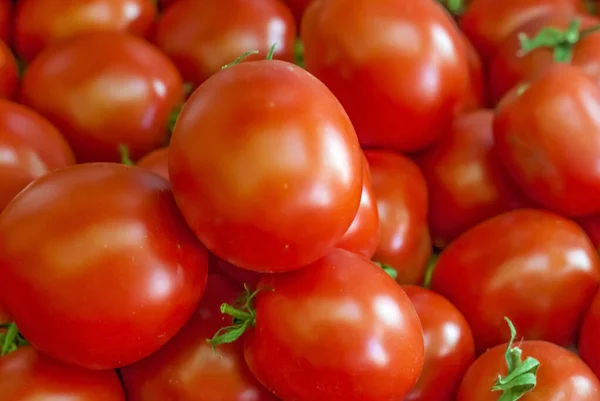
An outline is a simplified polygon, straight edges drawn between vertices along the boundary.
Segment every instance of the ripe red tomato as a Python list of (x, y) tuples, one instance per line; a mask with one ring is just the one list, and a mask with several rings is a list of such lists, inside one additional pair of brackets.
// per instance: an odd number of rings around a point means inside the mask
[(156, 10), (153, 0), (19, 0), (16, 7), (14, 27), (14, 41), (17, 52), (24, 60), (30, 62), (44, 49), (62, 40), (87, 33), (104, 31), (127, 32), (141, 36), (145, 35), (151, 26), (156, 14)]
[(581, 228), (571, 221), (548, 212), (522, 209), (497, 216), (482, 223), (468, 231), (451, 243), (442, 253), (436, 265), (431, 284), (432, 289), (446, 297), (463, 313), (470, 325), (475, 339), (476, 349), (480, 352), (509, 340), (502, 317), (506, 316), (513, 321), (525, 338), (533, 340), (547, 340), (566, 347), (572, 344), (583, 315), (590, 304), (600, 282), (600, 260), (594, 248)]
[(117, 374), (113, 371), (90, 371), (61, 364), (37, 352), (31, 347), (25, 347), (0, 357), (0, 392), (4, 400), (17, 401), (45, 400), (94, 401), (125, 401), (125, 396)]
[(120, 161), (118, 146), (122, 144), (127, 145), (134, 160), (163, 145), (167, 136), (167, 124), (171, 112), (183, 99), (182, 81), (174, 65), (156, 48), (140, 38), (123, 34), (104, 32), (77, 37), (56, 46), (43, 53), (28, 67), (23, 80), (21, 96), (23, 102), (43, 114), (56, 125), (70, 143), (79, 162), (102, 161)]
[(94, 163), (68, 167), (38, 179), (15, 198), (0, 216), (0, 300), (11, 314), (24, 337), (39, 350), (59, 360), (90, 369), (110, 369), (130, 364), (154, 352), (169, 340), (184, 324), (196, 308), (205, 287), (208, 260), (206, 251), (189, 230), (178, 211), (167, 181), (155, 174), (141, 168), (109, 163)]
[(368, 148), (382, 148), (400, 151), (416, 151), (431, 145), (444, 133), (456, 109), (471, 89), (469, 65), (466, 48), (460, 33), (446, 11), (433, 1), (407, 0), (314, 0), (308, 8), (303, 19), (302, 34), (306, 67), (329, 87), (345, 107), (355, 127), (362, 145)]
[(428, 196), (426, 183), (418, 167), (408, 158), (391, 152), (383, 151), (366, 151), (365, 154), (369, 164), (373, 188), (378, 209), (380, 230), (380, 240), (379, 245), (373, 257), (375, 261), (392, 266), (398, 273), (397, 281), (402, 284), (418, 284), (422, 283), (427, 265), (432, 252), (432, 248), (428, 230), (427, 219)]
[(240, 400), (265, 401), (276, 401), (276, 397), (257, 382), (250, 372), (245, 362), (242, 342), (220, 345), (215, 352), (207, 340), (226, 322), (220, 311), (221, 303), (234, 303), (242, 292), (243, 288), (220, 275), (213, 274), (208, 277), (207, 289), (197, 311), (191, 319), (175, 337), (161, 349), (147, 358), (122, 370), (123, 381), (129, 401), (159, 401), (174, 400), (197, 401)]
[(5, 324), (10, 322), (11, 320), (10, 316), (6, 310), (1, 304), (0, 306), (0, 324)]
[[(490, 65), (489, 80), (490, 93), (494, 104), (498, 103), (507, 92), (519, 84), (525, 83), (545, 72), (549, 66), (554, 63), (554, 48), (542, 47), (531, 51), (526, 54), (522, 54), (519, 35), (524, 34), (533, 39), (542, 29), (548, 27), (566, 31), (570, 23), (574, 20), (573, 16), (561, 14), (551, 14), (531, 21), (524, 25), (507, 37), (500, 45)], [(600, 82), (600, 34), (592, 34), (582, 38), (573, 47), (571, 64), (583, 68), (596, 82)], [(586, 16), (578, 16), (582, 23), (581, 29), (589, 28), (600, 23), (597, 18)]]
[(251, 328), (244, 334), (245, 359), (256, 378), (283, 400), (308, 401), (373, 401), (402, 399), (416, 382), (423, 365), (423, 334), (417, 314), (405, 292), (379, 267), (360, 255), (340, 249), (333, 249), (324, 257), (302, 269), (282, 274), (265, 274), (258, 285), (264, 290), (257, 294), (254, 314), (246, 314)]
[(352, 223), (336, 247), (340, 248), (363, 255), (370, 260), (372, 258), (379, 244), (380, 235), (379, 228), (379, 216), (368, 163), (364, 158), (363, 167), (363, 185), (360, 206)]
[(466, 230), (487, 219), (521, 205), (525, 202), (503, 168), (493, 151), (493, 127), (494, 111), (481, 109), (473, 112), (460, 115), (455, 119), (449, 134), (421, 155), (417, 161), (427, 182), (430, 195), (429, 206), (429, 226), (434, 244), (442, 248)]
[(0, 40), (0, 99), (14, 99), (17, 95), (19, 83), (18, 69), (16, 61), (10, 49)]
[(596, 249), (600, 251), (600, 214), (595, 214), (597, 215), (583, 217), (576, 220), (578, 224), (582, 227), (587, 234)]
[(215, 255), (237, 266), (264, 272), (279, 272), (301, 267), (318, 259), (339, 242), (351, 224), (358, 210), (362, 191), (363, 160), (354, 129), (342, 106), (324, 85), (303, 69), (287, 62), (263, 60), (244, 63), (230, 67), (212, 76), (194, 92), (182, 110), (172, 135), (169, 153), (169, 173), (176, 200), (188, 223), (202, 241)]
[(294, 45), (296, 36), (296, 26), (290, 10), (279, 0), (181, 0), (169, 7), (164, 13), (158, 25), (154, 41), (176, 64), (185, 80), (195, 85), (199, 85), (225, 65), (231, 63), (245, 52), (257, 50), (259, 54), (250, 56), (245, 60), (264, 59), (272, 46), (276, 44), (274, 58), (289, 61), (293, 60)]
[(579, 356), (588, 364), (598, 377), (600, 377), (600, 291), (596, 296), (585, 316), (580, 332), (579, 343)]
[(159, 175), (168, 180), (169, 179), (168, 168), (168, 147), (164, 148), (161, 148), (151, 152), (145, 156), (140, 159), (136, 164), (137, 166), (142, 167), (151, 171)]
[(460, 35), (466, 48), (470, 74), (470, 89), (464, 99), (458, 105), (458, 112), (466, 112), (476, 110), (484, 107), (487, 103), (487, 95), (484, 70), (481, 60), (476, 50), (467, 37), (463, 34)]
[(0, 147), (2, 155), (0, 159), (0, 213), (10, 200), (33, 180), (53, 170), (76, 163), (73, 154), (66, 141), (53, 125), (37, 113), (21, 105), (5, 100), (0, 100)]
[(12, 35), (13, 13), (13, 0), (0, 0), (0, 40), (7, 44), (12, 44)]
[(465, 13), (461, 17), (459, 21), (460, 27), (474, 45), (485, 64), (494, 56), (501, 42), (513, 32), (526, 23), (539, 17), (553, 13), (554, 14), (572, 15), (586, 12), (584, 1), (578, 0), (479, 0), (470, 2)]
[(408, 401), (454, 401), (459, 386), (464, 374), (474, 360), (475, 353), (474, 342), (470, 327), (462, 314), (445, 298), (429, 290), (415, 286), (404, 286), (403, 288), (413, 304), (419, 317), (424, 332), (425, 354), (423, 371), (417, 383), (403, 400)]
[(568, 216), (584, 216), (600, 212), (600, 171), (597, 167), (600, 160), (600, 121), (596, 118), (600, 103), (600, 87), (579, 68), (566, 64), (552, 65), (542, 76), (532, 82), (520, 96), (512, 96), (501, 103), (497, 111), (494, 124), (495, 146), (505, 167), (522, 190), (539, 205)]

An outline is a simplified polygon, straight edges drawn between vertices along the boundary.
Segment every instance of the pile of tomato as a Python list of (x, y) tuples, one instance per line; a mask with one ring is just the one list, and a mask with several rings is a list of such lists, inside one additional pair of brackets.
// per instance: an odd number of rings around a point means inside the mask
[(0, 0), (0, 400), (14, 401), (600, 401), (600, 15), (591, 0)]

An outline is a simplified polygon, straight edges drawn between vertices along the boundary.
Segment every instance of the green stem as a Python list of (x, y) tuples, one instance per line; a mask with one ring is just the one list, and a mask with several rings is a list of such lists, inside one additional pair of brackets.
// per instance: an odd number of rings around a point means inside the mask
[(438, 0), (451, 14), (455, 16), (463, 13), (465, 9), (465, 5), (463, 0)]
[(136, 164), (131, 160), (130, 156), (129, 149), (126, 145), (122, 144), (121, 143), (118, 147), (121, 159), (121, 163), (125, 165), (132, 166)]
[(252, 50), (254, 51), (249, 51), (244, 53), (231, 63), (225, 65), (220, 68), (223, 70), (241, 63), (242, 61), (251, 55), (254, 55), (259, 53), (259, 51), (257, 50)]
[(294, 63), (299, 66), (303, 68), (305, 67), (304, 54), (304, 50), (303, 43), (300, 38), (298, 38), (295, 43), (294, 52)]
[(386, 273), (395, 280), (398, 278), (398, 272), (396, 269), (389, 265), (382, 263), (378, 262), (374, 262), (376, 265), (383, 269), (385, 273)]
[(439, 258), (439, 254), (433, 254), (430, 259), (428, 263), (428, 265), (426, 269), (425, 274), (423, 285), (424, 288), (430, 288), (431, 283), (437, 262)]
[(11, 352), (15, 351), (19, 348), (29, 345), (29, 344), (20, 334), (17, 327), (13, 322), (9, 324), (0, 325), (0, 328), (8, 330), (4, 333), (0, 333), (0, 356), (4, 356)]
[(273, 60), (274, 54), (277, 45), (276, 41), (270, 48), (268, 53), (266, 57), (266, 60)]

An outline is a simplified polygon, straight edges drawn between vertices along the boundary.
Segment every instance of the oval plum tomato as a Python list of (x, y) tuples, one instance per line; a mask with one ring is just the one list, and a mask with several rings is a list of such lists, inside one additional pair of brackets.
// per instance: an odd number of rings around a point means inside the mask
[(459, 21), (459, 26), (473, 44), (482, 58), (483, 64), (487, 65), (498, 49), (500, 43), (514, 31), (524, 24), (539, 17), (550, 14), (572, 15), (586, 12), (585, 2), (580, 0), (478, 0), (471, 2)]
[(123, 369), (122, 374), (124, 384), (129, 401), (164, 401), (168, 400), (207, 401), (249, 400), (256, 401), (276, 401), (276, 397), (257, 382), (248, 369), (244, 357), (243, 342), (224, 344), (215, 349), (206, 341), (226, 322), (220, 311), (221, 303), (235, 303), (243, 288), (220, 275), (213, 274), (208, 277), (207, 289), (195, 314), (179, 333), (161, 349), (147, 358)]
[[(527, 82), (537, 77), (555, 62), (556, 47), (569, 48), (571, 56), (569, 59), (571, 64), (581, 67), (593, 77), (595, 81), (600, 82), (600, 34), (583, 35), (573, 44), (565, 45), (569, 29), (575, 18), (569, 15), (557, 14), (551, 14), (531, 21), (524, 25), (507, 37), (501, 44), (490, 65), (489, 80), (490, 93), (494, 104), (498, 103), (507, 92), (516, 86)], [(525, 34), (528, 39), (525, 43), (531, 43), (531, 45), (540, 45), (540, 41), (536, 39), (537, 34), (544, 35), (544, 28), (553, 29), (554, 39), (556, 46), (550, 47), (547, 34), (543, 45), (525, 53), (521, 48), (521, 39)], [(581, 24), (581, 30), (600, 24), (600, 19), (585, 16), (577, 16)], [(556, 30), (563, 32), (564, 36), (561, 40), (556, 34)], [(574, 33), (579, 32), (575, 28)]]
[(180, 215), (166, 180), (142, 168), (108, 163), (93, 163), (68, 167), (38, 179), (15, 198), (0, 216), (0, 303), (4, 304), (25, 338), (39, 350), (59, 360), (91, 369), (106, 369), (120, 367), (137, 361), (155, 351), (175, 335), (195, 310), (205, 287), (208, 265), (207, 251), (195, 238)]
[(19, 0), (16, 6), (14, 28), (14, 41), (17, 52), (24, 61), (30, 62), (44, 49), (57, 42), (83, 34), (104, 31), (127, 32), (144, 37), (152, 24), (157, 12), (152, 0)]
[(524, 92), (501, 103), (497, 110), (494, 125), (495, 147), (506, 169), (524, 193), (539, 205), (564, 215), (575, 217), (600, 213), (600, 171), (597, 167), (600, 160), (600, 121), (597, 117), (597, 111), (600, 107), (600, 86), (586, 75), (583, 69), (566, 64), (557, 64), (552, 66), (536, 80), (532, 81)]
[(579, 356), (588, 364), (598, 377), (600, 377), (600, 291), (595, 297), (585, 316), (580, 332), (579, 343)]
[(243, 286), (246, 286), (251, 289), (255, 289), (261, 277), (261, 273), (256, 272), (240, 268), (220, 259), (210, 253), (209, 258), (209, 269), (224, 274), (231, 279)]
[(425, 349), (425, 355), (423, 371), (417, 383), (407, 396), (403, 397), (403, 401), (454, 401), (459, 386), (464, 374), (474, 360), (475, 355), (474, 342), (470, 327), (462, 314), (445, 298), (429, 290), (415, 286), (404, 286), (403, 288), (413, 304), (416, 310), (423, 328)]
[[(241, 313), (236, 321), (237, 328), (244, 327), (245, 360), (255, 377), (283, 400), (308, 401), (365, 401), (400, 400), (415, 384), (423, 366), (423, 333), (415, 310), (405, 292), (380, 268), (362, 256), (342, 249), (332, 249), (326, 256), (303, 268), (292, 272), (264, 275), (257, 287), (263, 290), (254, 295), (255, 309), (248, 300), (238, 312), (226, 307), (224, 313)], [(215, 344), (220, 343), (215, 335)]]
[(167, 125), (172, 111), (183, 99), (182, 80), (175, 67), (159, 50), (142, 39), (130, 35), (107, 32), (79, 36), (61, 43), (44, 52), (29, 65), (23, 79), (21, 96), (22, 102), (40, 112), (56, 125), (70, 143), (79, 162), (102, 161), (120, 161), (119, 144), (127, 145), (134, 160), (163, 145), (167, 138)]
[(11, 44), (13, 17), (13, 0), (0, 0), (0, 40), (7, 44)]
[(64, 365), (51, 359), (36, 351), (31, 347), (23, 347), (0, 358), (0, 389), (3, 399), (13, 401), (48, 400), (93, 401), (125, 401), (125, 396), (117, 374), (113, 371), (92, 371), (70, 366)]
[(143, 157), (136, 163), (137, 166), (142, 167), (151, 171), (159, 175), (168, 180), (169, 179), (168, 168), (168, 147), (155, 150)]
[(308, 7), (303, 18), (302, 35), (306, 68), (329, 87), (345, 107), (355, 127), (362, 145), (367, 148), (381, 148), (400, 151), (416, 151), (431, 145), (441, 136), (451, 121), (455, 110), (471, 88), (467, 51), (460, 33), (445, 10), (433, 1), (407, 0), (314, 0)]
[(429, 225), (433, 243), (442, 248), (466, 230), (489, 218), (517, 207), (525, 202), (505, 171), (493, 151), (493, 126), (494, 112), (490, 110), (479, 110), (457, 116), (448, 135), (443, 138), (431, 148), (422, 153), (417, 160), (428, 185), (429, 195)]
[(244, 60), (264, 59), (271, 47), (275, 44), (274, 58), (289, 61), (293, 60), (294, 45), (296, 36), (296, 27), (292, 14), (280, 0), (180, 0), (165, 11), (160, 20), (155, 37), (155, 43), (172, 59), (179, 69), (185, 81), (198, 85), (217, 72), (225, 65), (234, 61), (243, 53), (256, 50), (258, 54), (250, 56)]
[(379, 244), (380, 233), (379, 230), (379, 216), (368, 163), (365, 157), (363, 164), (363, 185), (360, 205), (357, 213), (352, 223), (336, 247), (360, 254), (369, 259), (372, 258)]
[(169, 172), (175, 198), (188, 223), (205, 245), (217, 256), (234, 265), (261, 272), (279, 272), (299, 268), (318, 259), (339, 242), (351, 224), (358, 210), (362, 192), (363, 159), (356, 134), (346, 113), (333, 94), (320, 82), (304, 70), (290, 63), (274, 60), (247, 62), (232, 66), (212, 76), (194, 92), (182, 110), (172, 135), (169, 153)]
[(382, 151), (366, 151), (365, 155), (369, 163), (371, 178), (379, 215), (380, 235), (380, 241), (373, 258), (377, 262), (393, 267), (398, 273), (397, 281), (402, 284), (420, 284), (423, 280), (428, 261), (432, 253), (432, 249), (427, 222), (428, 195), (426, 182), (417, 166), (408, 158), (392, 152)]
[(0, 41), (0, 99), (14, 99), (18, 93), (19, 79), (19, 74), (16, 61), (11, 51), (6, 44)]
[(0, 155), (0, 207), (0, 213), (13, 197), (35, 179), (53, 170), (76, 163), (73, 154), (66, 141), (53, 125), (37, 113), (21, 105), (5, 100), (0, 100)]
[(524, 209), (499, 215), (480, 224), (460, 236), (443, 251), (437, 262), (430, 288), (444, 296), (463, 313), (470, 325), (475, 339), (476, 349), (480, 352), (504, 342), (508, 339), (503, 317), (507, 316), (519, 327), (525, 338), (533, 340), (545, 340), (564, 346), (572, 345), (583, 315), (590, 304), (600, 282), (600, 260), (594, 248), (581, 228), (571, 221), (548, 212)]
[(496, 346), (479, 357), (468, 370), (461, 384), (456, 401), (495, 401), (499, 400), (540, 401), (566, 400), (570, 401), (597, 401), (600, 397), (600, 382), (587, 365), (574, 353), (555, 344), (543, 341), (521, 341), (517, 347), (513, 347), (513, 340), (509, 343)]

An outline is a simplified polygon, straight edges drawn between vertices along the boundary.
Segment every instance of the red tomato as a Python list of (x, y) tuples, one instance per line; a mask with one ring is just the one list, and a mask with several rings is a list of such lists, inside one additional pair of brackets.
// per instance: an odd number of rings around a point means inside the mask
[(600, 377), (600, 291), (596, 296), (585, 316), (580, 332), (579, 343), (579, 356), (588, 364), (598, 377)]
[(479, 109), (485, 107), (487, 100), (487, 96), (485, 84), (485, 77), (482, 62), (476, 50), (465, 35), (463, 33), (461, 36), (466, 49), (470, 75), (470, 89), (464, 99), (458, 104), (458, 112), (466, 112)]
[(342, 106), (326, 87), (303, 69), (287, 62), (263, 60), (244, 63), (230, 67), (214, 75), (194, 92), (182, 110), (172, 135), (169, 154), (169, 174), (177, 202), (191, 228), (207, 247), (219, 257), (234, 265), (261, 272), (281, 272), (301, 267), (318, 259), (341, 240), (356, 215), (361, 200), (363, 159), (354, 129)]
[(416, 310), (423, 328), (425, 348), (425, 355), (423, 371), (416, 385), (403, 400), (408, 401), (454, 401), (459, 386), (464, 374), (474, 360), (474, 342), (470, 327), (464, 317), (448, 300), (437, 294), (421, 287), (413, 286), (403, 286), (404, 289)]
[(73, 154), (66, 141), (54, 126), (37, 113), (21, 105), (5, 100), (0, 100), (0, 155), (0, 207), (0, 213), (12, 198), (33, 180), (53, 170), (67, 166), (75, 163)]
[(416, 313), (404, 291), (380, 268), (362, 256), (340, 249), (333, 249), (325, 257), (302, 269), (282, 274), (264, 275), (258, 286), (263, 289), (256, 297), (255, 318), (249, 317), (255, 325), (245, 333), (245, 358), (250, 369), (260, 382), (284, 400), (307, 401), (365, 401), (400, 400), (415, 384), (423, 366), (423, 333)]
[(456, 109), (471, 89), (469, 65), (466, 49), (459, 31), (445, 10), (433, 1), (409, 0), (314, 0), (307, 9), (302, 23), (302, 34), (306, 67), (329, 87), (345, 107), (355, 127), (362, 145), (368, 148), (382, 148), (403, 151), (416, 151), (431, 145), (444, 133)]
[(233, 400), (272, 401), (278, 400), (275, 396), (259, 384), (249, 371), (244, 359), (242, 342), (220, 345), (215, 352), (207, 340), (226, 322), (219, 310), (222, 303), (234, 303), (243, 289), (220, 275), (213, 274), (208, 277), (207, 290), (196, 313), (181, 331), (165, 346), (149, 357), (122, 370), (122, 376), (129, 401), (161, 401), (174, 400), (197, 401), (222, 401)]
[[(539, 361), (539, 368), (537, 372), (537, 384), (531, 392), (526, 393), (518, 401), (552, 401), (556, 400), (583, 401), (597, 401), (600, 397), (600, 383), (588, 366), (572, 352), (549, 342), (537, 341), (524, 341), (518, 345), (523, 353), (523, 358), (532, 357)], [(506, 375), (508, 370), (505, 359), (506, 343), (491, 349), (481, 356), (472, 364), (462, 382), (456, 401), (498, 401), (502, 392), (492, 392), (491, 389), (499, 375)]]
[(587, 216), (576, 220), (580, 226), (584, 229), (596, 249), (600, 251), (600, 213), (592, 216)]
[(428, 202), (427, 185), (418, 167), (408, 158), (391, 152), (383, 151), (367, 151), (365, 154), (369, 164), (379, 217), (380, 233), (380, 240), (379, 245), (373, 257), (376, 261), (393, 267), (398, 273), (397, 281), (402, 284), (418, 284), (422, 283), (427, 265), (432, 252), (432, 248), (427, 223), (427, 208)]
[(433, 241), (439, 248), (444, 246), (468, 229), (489, 218), (521, 205), (524, 201), (512, 182), (505, 172), (493, 151), (493, 126), (494, 112), (490, 110), (479, 110), (461, 115), (455, 119), (449, 134), (419, 156), (418, 163), (427, 182), (430, 195), (429, 206), (429, 225)]
[(245, 60), (264, 59), (271, 47), (276, 44), (274, 58), (289, 61), (293, 60), (294, 45), (296, 36), (296, 27), (292, 14), (280, 0), (181, 0), (167, 9), (160, 20), (154, 42), (175, 62), (186, 81), (196, 85), (200, 84), (227, 64), (231, 63), (245, 52), (256, 50), (260, 53)]
[(59, 360), (91, 369), (110, 369), (130, 364), (154, 352), (170, 339), (185, 323), (197, 306), (205, 286), (208, 260), (206, 251), (189, 230), (178, 211), (166, 180), (141, 168), (109, 163), (96, 163), (72, 166), (47, 175), (37, 180), (11, 202), (0, 217), (0, 300), (10, 312), (24, 337), (39, 350)]
[(0, 0), (0, 40), (8, 44), (12, 43), (11, 38), (13, 19), (13, 0)]
[(112, 371), (91, 371), (69, 366), (63, 365), (37, 352), (31, 347), (25, 347), (0, 358), (0, 392), (4, 400), (17, 401), (46, 400), (93, 401), (125, 401), (123, 390), (116, 372)]
[(160, 148), (148, 154), (142, 158), (137, 162), (137, 166), (142, 167), (151, 171), (159, 175), (168, 180), (169, 179), (168, 168), (168, 148)]
[(80, 36), (56, 46), (40, 55), (28, 68), (24, 76), (21, 95), (22, 101), (47, 117), (60, 129), (71, 145), (79, 162), (102, 161), (119, 161), (118, 144), (128, 145), (132, 158), (136, 159), (163, 145), (167, 136), (167, 125), (171, 111), (183, 100), (182, 80), (173, 64), (157, 49), (142, 39), (129, 35), (106, 32)]
[[(554, 62), (554, 49), (547, 47), (538, 48), (526, 54), (522, 54), (519, 35), (524, 34), (533, 39), (542, 29), (548, 27), (565, 31), (574, 18), (570, 15), (558, 14), (552, 14), (534, 20), (524, 25), (505, 39), (500, 45), (490, 66), (489, 81), (490, 93), (494, 104), (498, 103), (505, 94), (514, 87), (537, 77), (547, 70)], [(600, 83), (600, 34), (592, 34), (582, 38), (573, 47), (571, 64), (583, 68), (596, 81)], [(585, 16), (578, 17), (582, 22), (582, 29), (589, 28), (600, 23), (599, 19)]]
[(255, 289), (261, 277), (261, 274), (256, 272), (240, 268), (222, 260), (211, 254), (209, 257), (209, 266), (214, 271), (223, 273), (230, 278), (239, 284), (244, 286), (244, 285), (251, 289)]
[(155, 17), (156, 9), (152, 0), (18, 0), (15, 14), (14, 39), (17, 52), (24, 60), (30, 62), (44, 49), (62, 40), (83, 34), (94, 32), (106, 31), (127, 32), (141, 36), (145, 35), (151, 26)]
[(299, 26), (302, 20), (303, 15), (311, 0), (283, 0), (285, 2), (292, 12), (297, 22), (298, 26)]
[(442, 253), (436, 265), (431, 284), (432, 289), (446, 297), (464, 314), (473, 332), (477, 350), (481, 352), (506, 341), (508, 337), (503, 317), (507, 316), (513, 321), (525, 338), (533, 340), (547, 340), (563, 346), (571, 346), (584, 313), (591, 302), (600, 282), (600, 261), (596, 252), (586, 235), (576, 224), (564, 218), (547, 212), (525, 209), (506, 213), (488, 220), (465, 233), (449, 245)]
[(163, 10), (172, 5), (180, 1), (181, 0), (158, 0), (158, 4)]
[(19, 82), (18, 69), (16, 61), (10, 49), (0, 40), (0, 99), (12, 99), (16, 97), (18, 90)]
[(363, 167), (363, 185), (360, 205), (357, 213), (352, 223), (336, 247), (340, 248), (363, 255), (368, 259), (372, 258), (379, 244), (380, 233), (379, 230), (379, 216), (368, 163), (364, 158)]
[(541, 206), (568, 216), (584, 216), (600, 212), (600, 171), (597, 167), (600, 162), (600, 122), (597, 118), (597, 111), (600, 107), (600, 87), (579, 68), (566, 64), (556, 64), (535, 81), (519, 96), (512, 96), (501, 104), (497, 110), (494, 124), (495, 146), (505, 167), (522, 190), (533, 200)]
[(0, 324), (5, 324), (10, 322), (11, 320), (10, 316), (3, 306), (1, 304), (0, 306)]
[(501, 42), (513, 32), (526, 23), (539, 17), (553, 13), (554, 14), (573, 15), (579, 12), (586, 13), (584, 1), (577, 0), (478, 0), (470, 3), (466, 11), (461, 17), (459, 23), (460, 27), (474, 45), (486, 65), (494, 55)]

